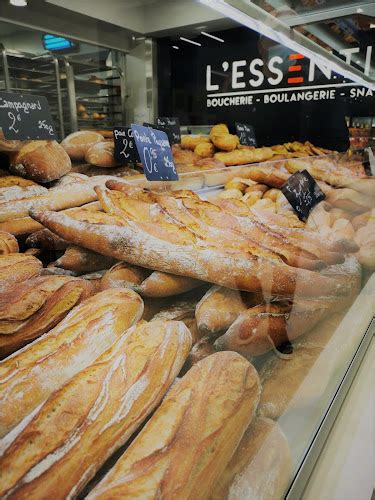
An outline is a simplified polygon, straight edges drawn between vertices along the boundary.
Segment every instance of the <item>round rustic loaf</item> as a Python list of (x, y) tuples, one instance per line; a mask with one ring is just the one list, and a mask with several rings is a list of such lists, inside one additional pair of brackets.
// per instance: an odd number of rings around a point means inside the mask
[(79, 131), (73, 133), (69, 135), (63, 140), (61, 144), (72, 160), (77, 161), (83, 160), (87, 152), (91, 147), (100, 142), (104, 141), (104, 137), (100, 133), (93, 131)]

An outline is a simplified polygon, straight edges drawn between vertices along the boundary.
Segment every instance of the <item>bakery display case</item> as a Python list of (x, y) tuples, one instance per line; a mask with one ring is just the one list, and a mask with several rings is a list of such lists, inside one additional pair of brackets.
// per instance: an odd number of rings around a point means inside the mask
[[(369, 142), (350, 147), (349, 132), (373, 127), (372, 54), (361, 46), (362, 63), (352, 65), (331, 51), (333, 38), (354, 51), (358, 39), (348, 31), (350, 16), (360, 8), (362, 31), (370, 35), (371, 7), (359, 2), (336, 2), (329, 10), (322, 2), (287, 2), (113, 0), (106, 3), (53, 0), (0, 7), (1, 18), (11, 25), (4, 43), (0, 104), (0, 445), (0, 498), (64, 498), (300, 499), (375, 331), (375, 165)], [(36, 140), (32, 106), (24, 94), (46, 95), (57, 131), (55, 140)], [(71, 44), (67, 53), (38, 53), (41, 32), (58, 34)], [(10, 52), (22, 36), (24, 46), (33, 31), (34, 54), (18, 51), (17, 69), (22, 65), (35, 77), (20, 80)], [(19, 137), (27, 111), (30, 137)], [(7, 118), (18, 107), (20, 128)], [(22, 31), (28, 18), (28, 33)]]

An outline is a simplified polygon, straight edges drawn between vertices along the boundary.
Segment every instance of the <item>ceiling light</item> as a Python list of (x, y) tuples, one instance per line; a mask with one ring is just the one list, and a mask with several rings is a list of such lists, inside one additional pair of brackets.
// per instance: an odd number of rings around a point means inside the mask
[(202, 44), (186, 38), (182, 37), (180, 37), (180, 40), (184, 41), (197, 46), (201, 46)]
[(375, 27), (375, 23), (370, 23), (370, 29), (374, 29)]
[(23, 7), (27, 6), (28, 2), (28, 0), (9, 0), (10, 4), (17, 7)]
[(172, 48), (176, 50), (179, 50), (179, 47), (175, 45), (173, 45)]
[(224, 43), (224, 40), (223, 39), (213, 35), (203, 31), (202, 30), (201, 34), (208, 37), (220, 42)]
[(207, 25), (203, 25), (205, 26), (199, 26), (195, 27), (195, 29), (200, 31), (207, 28)]
[(357, 8), (356, 12), (359, 13), (363, 13), (363, 9), (361, 8)]

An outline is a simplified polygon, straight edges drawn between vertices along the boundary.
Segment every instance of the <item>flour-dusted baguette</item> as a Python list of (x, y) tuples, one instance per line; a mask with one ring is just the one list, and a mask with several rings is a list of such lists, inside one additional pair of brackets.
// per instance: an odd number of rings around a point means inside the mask
[(211, 334), (216, 334), (225, 331), (237, 318), (241, 312), (245, 311), (248, 307), (243, 295), (239, 291), (221, 287), (215, 285), (209, 289), (197, 305), (195, 314), (199, 331), (204, 335)]
[(214, 500), (241, 500), (245, 499), (268, 500), (278, 500), (284, 497), (285, 491), (291, 478), (292, 468), (291, 452), (287, 440), (278, 424), (269, 418), (255, 418), (246, 431), (236, 451), (221, 477), (210, 498)]
[(1, 231), (0, 232), (0, 255), (6, 255), (12, 253), (18, 253), (19, 251), (19, 247), (17, 239), (11, 234), (7, 232)]
[(374, 208), (375, 208), (375, 195), (371, 196), (366, 194), (360, 193), (359, 192), (349, 188), (342, 188), (330, 191), (326, 196), (326, 201), (335, 207), (354, 213), (359, 213), (366, 212)]
[(259, 399), (261, 390), (257, 373), (250, 363), (236, 353), (215, 353), (195, 365), (188, 373), (173, 386), (161, 405), (140, 433), (110, 471), (88, 496), (87, 499), (134, 498), (192, 499), (196, 500), (208, 498), (231, 458), (247, 427), (253, 418)]
[(19, 253), (12, 253), (5, 255), (0, 255), (0, 292), (10, 286), (24, 282), (25, 280), (39, 276), (42, 270), (42, 263), (38, 259), (31, 255), (27, 255)]
[(65, 317), (72, 308), (91, 294), (93, 290), (91, 284), (85, 280), (61, 276), (41, 276), (22, 283), (22, 288), (18, 285), (9, 288), (0, 294), (0, 357), (6, 356), (29, 343), (51, 329)]
[(178, 374), (191, 345), (190, 335), (183, 323), (159, 321), (152, 324), (141, 324), (130, 329), (124, 334), (89, 367), (77, 374), (57, 391), (29, 417), (26, 425), (22, 424), (0, 443), (3, 453), (0, 459), (0, 467), (3, 472), (0, 481), (0, 496), (34, 499), (55, 499), (75, 498), (110, 455), (122, 446), (158, 404)]
[(133, 291), (124, 289), (104, 291), (86, 300), (72, 310), (62, 322), (45, 335), (4, 360), (0, 364), (0, 436), (4, 435), (14, 427), (27, 415), (68, 379), (90, 364), (112, 344), (126, 329), (139, 320), (143, 312), (142, 299)]
[(73, 133), (69, 135), (62, 141), (61, 145), (65, 150), (72, 160), (77, 161), (84, 160), (86, 152), (93, 146), (98, 143), (104, 141), (104, 137), (100, 133), (93, 131), (79, 131)]
[(44, 194), (48, 192), (47, 188), (39, 185), (32, 181), (16, 176), (6, 176), (0, 178), (0, 203), (20, 199), (27, 198), (33, 196)]
[(75, 244), (133, 264), (173, 274), (186, 276), (231, 288), (247, 291), (257, 291), (264, 289), (279, 295), (301, 294), (310, 295), (339, 293), (342, 285), (335, 280), (304, 269), (298, 269), (287, 265), (279, 259), (272, 260), (241, 251), (221, 249), (219, 242), (214, 246), (197, 237), (185, 227), (169, 223), (166, 228), (153, 223), (126, 221), (124, 226), (103, 226), (75, 221), (68, 215), (46, 211), (32, 210), (31, 214), (33, 218), (63, 238)]
[(34, 181), (43, 183), (52, 181), (60, 178), (71, 170), (71, 162), (69, 157), (62, 146), (55, 141), (35, 140), (37, 141), (28, 141), (22, 144), (21, 148), (15, 153), (11, 153), (10, 158), (10, 171), (15, 174), (30, 179)]

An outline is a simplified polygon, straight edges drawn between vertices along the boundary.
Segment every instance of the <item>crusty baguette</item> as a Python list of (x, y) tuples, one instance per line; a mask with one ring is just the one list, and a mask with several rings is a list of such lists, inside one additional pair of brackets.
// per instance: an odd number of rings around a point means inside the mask
[(54, 263), (54, 266), (73, 271), (81, 275), (87, 273), (103, 269), (109, 269), (115, 262), (113, 258), (104, 256), (95, 252), (90, 251), (81, 247), (69, 245), (62, 256), (57, 259)]
[(75, 244), (133, 264), (173, 274), (186, 276), (231, 288), (247, 291), (258, 291), (266, 288), (271, 293), (282, 295), (290, 295), (294, 293), (305, 295), (337, 294), (343, 286), (337, 281), (307, 270), (294, 268), (283, 263), (257, 257), (247, 253), (234, 251), (227, 252), (217, 247), (213, 248), (202, 240), (198, 242), (195, 236), (186, 229), (171, 224), (167, 230), (154, 224), (142, 223), (130, 221), (123, 227), (98, 225), (76, 221), (66, 214), (32, 210), (30, 216), (61, 237)]
[(85, 182), (79, 182), (60, 187), (50, 189), (47, 194), (33, 197), (21, 200), (17, 200), (0, 204), (0, 222), (8, 221), (14, 219), (25, 217), (29, 215), (29, 210), (33, 208), (42, 208), (52, 210), (61, 210), (82, 205), (97, 200), (97, 196), (94, 190), (95, 186), (104, 184), (111, 177), (102, 176), (98, 177), (94, 177)]
[(191, 345), (190, 335), (183, 323), (158, 321), (152, 324), (141, 324), (130, 329), (124, 334), (89, 367), (77, 374), (50, 397), (30, 418), (26, 425), (14, 430), (3, 445), (3, 453), (0, 459), (0, 467), (3, 472), (0, 482), (0, 495), (39, 500), (53, 498), (75, 498), (110, 455), (126, 441), (158, 404), (178, 374)]
[(23, 143), (19, 151), (10, 154), (10, 163), (9, 168), (11, 172), (22, 177), (25, 177), (34, 181), (43, 183), (52, 181), (58, 179), (71, 170), (71, 161), (68, 155), (60, 144), (55, 141), (36, 140), (34, 141), (27, 141)]
[(241, 312), (245, 311), (249, 307), (240, 291), (221, 287), (215, 285), (209, 289), (197, 305), (195, 314), (199, 331), (204, 335), (210, 335), (225, 331), (235, 320)]
[(101, 280), (100, 288), (104, 290), (112, 288), (134, 288), (135, 285), (140, 285), (146, 277), (150, 275), (150, 270), (142, 268), (137, 266), (133, 266), (125, 262), (119, 262), (110, 268), (103, 276)]
[(126, 498), (157, 498), (170, 499), (175, 498), (199, 500), (208, 498), (231, 458), (253, 416), (259, 400), (261, 390), (257, 373), (250, 363), (235, 353), (214, 353), (195, 365), (187, 374), (174, 385), (156, 412), (116, 464), (88, 496), (89, 500), (95, 499)]
[(291, 477), (292, 469), (292, 463), (291, 452), (287, 440), (278, 424), (269, 418), (255, 418), (246, 431), (236, 451), (221, 477), (210, 498), (214, 500), (243, 500), (244, 498), (262, 500), (277, 500), (283, 498)]
[(1, 231), (0, 232), (0, 255), (6, 255), (12, 253), (18, 253), (19, 251), (19, 247), (17, 239), (11, 234), (7, 232)]
[(251, 163), (256, 163), (268, 160), (272, 158), (274, 154), (271, 148), (265, 147), (250, 149), (239, 149), (229, 152), (219, 152), (214, 155), (214, 159), (221, 161), (228, 166), (241, 165), (245, 165)]
[(341, 189), (336, 189), (329, 192), (326, 196), (326, 201), (335, 207), (355, 213), (359, 213), (366, 212), (374, 208), (375, 208), (375, 195), (373, 196), (368, 195), (358, 192), (353, 189), (347, 188), (343, 188)]
[(203, 359), (217, 352), (213, 344), (215, 339), (211, 334), (207, 336), (203, 337), (196, 342), (193, 346), (188, 356), (181, 372), (183, 375), (189, 370), (197, 363)]
[(8, 201), (20, 199), (38, 195), (45, 194), (48, 192), (47, 188), (39, 185), (32, 181), (16, 176), (7, 176), (0, 178), (0, 203)]
[(137, 287), (134, 289), (143, 296), (152, 297), (166, 297), (183, 293), (189, 291), (202, 285), (201, 281), (189, 277), (173, 275), (168, 273), (158, 271), (154, 271)]
[(163, 320), (167, 320), (182, 321), (186, 325), (189, 330), (191, 334), (192, 340), (192, 345), (196, 344), (200, 338), (200, 334), (197, 327), (194, 314), (196, 302), (192, 301), (178, 301), (169, 306), (161, 307), (159, 311), (154, 315), (151, 321)]
[[(69, 244), (69, 243), (53, 233), (47, 229), (42, 229), (29, 235), (26, 239), (26, 243), (29, 247), (34, 248), (38, 248), (48, 250), (65, 250)], [(17, 220), (22, 220), (21, 218)]]
[(2, 291), (16, 283), (21, 283), (26, 280), (40, 275), (42, 268), (42, 263), (32, 255), (27, 255), (20, 253), (12, 253), (5, 255), (0, 255), (0, 291)]
[(43, 229), (43, 225), (40, 224), (34, 220), (30, 217), (21, 217), (23, 218), (11, 219), (7, 220), (3, 222), (0, 222), (0, 230), (7, 232), (15, 236), (21, 236), (28, 235), (32, 233)]
[(9, 357), (0, 363), (0, 398), (2, 402), (0, 409), (0, 436), (3, 436), (13, 428), (27, 415), (68, 379), (87, 366), (116, 340), (127, 328), (140, 319), (143, 312), (143, 306), (142, 299), (133, 291), (124, 289), (104, 291), (86, 300), (71, 311), (65, 319), (48, 333)]
[(73, 307), (93, 293), (93, 288), (89, 282), (85, 280), (60, 276), (44, 276), (27, 281), (22, 285), (21, 294), (12, 288), (0, 296), (1, 303), (0, 338), (0, 357), (5, 357), (44, 334), (58, 324), (68, 313)]

